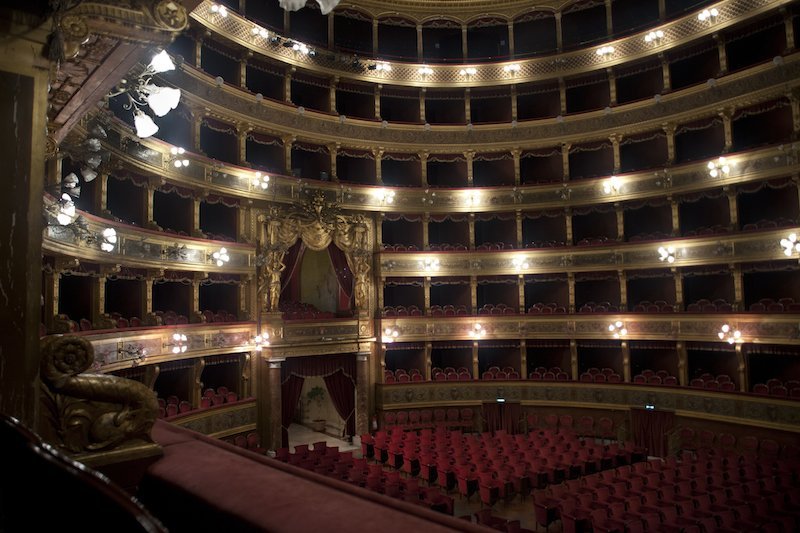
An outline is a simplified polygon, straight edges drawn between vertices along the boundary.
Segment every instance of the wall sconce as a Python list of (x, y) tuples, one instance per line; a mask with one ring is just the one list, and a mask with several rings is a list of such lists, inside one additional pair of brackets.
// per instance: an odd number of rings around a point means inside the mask
[(521, 66), (517, 63), (513, 63), (515, 64), (506, 65), (503, 67), (503, 71), (509, 74), (515, 74), (521, 71)]
[(228, 11), (226, 7), (227, 6), (217, 4), (213, 2), (210, 8), (211, 13), (216, 14), (224, 18), (228, 17)]
[(146, 359), (147, 353), (142, 344), (127, 344), (118, 348), (117, 352), (118, 358), (131, 361), (133, 367), (142, 363)]
[(419, 262), (419, 267), (424, 271), (429, 272), (434, 271), (438, 271), (440, 267), (440, 262), (437, 258), (430, 259), (432, 258), (427, 258)]
[(172, 164), (176, 168), (188, 167), (190, 163), (187, 158), (179, 157), (185, 154), (185, 149), (181, 147), (173, 147), (169, 150), (172, 157), (168, 160), (168, 164)]
[(674, 263), (676, 259), (676, 251), (673, 246), (669, 246), (665, 247), (662, 246), (658, 248), (659, 258), (660, 261), (665, 261), (670, 264)]
[(255, 36), (253, 37), (259, 36), (265, 39), (268, 38), (269, 34), (268, 30), (265, 29), (258, 26), (254, 26), (251, 30), (251, 35)]
[(264, 332), (254, 337), (252, 342), (254, 346), (255, 351), (260, 352), (262, 351), (264, 347), (270, 347), (269, 334), (266, 332)]
[(374, 192), (376, 199), (380, 202), (387, 204), (393, 204), (395, 196), (395, 192), (392, 190), (383, 189), (379, 189)]
[(654, 30), (656, 31), (651, 31), (646, 35), (644, 39), (646, 43), (650, 43), (659, 44), (664, 37), (665, 33), (661, 30)]
[(607, 57), (613, 53), (615, 52), (615, 48), (613, 46), (607, 45), (609, 46), (603, 46), (597, 49), (596, 52), (597, 55), (603, 58)]
[(215, 262), (216, 266), (221, 267), (225, 265), (230, 259), (227, 249), (225, 247), (221, 247), (220, 250), (211, 254), (211, 259)]
[(418, 73), (421, 75), (425, 76), (433, 74), (433, 69), (427, 66), (423, 66), (418, 69)]
[(116, 231), (114, 228), (107, 228), (102, 231), (100, 239), (100, 248), (102, 251), (109, 252), (113, 251), (116, 246), (118, 239)]
[(617, 339), (628, 334), (628, 331), (625, 325), (622, 321), (616, 321), (608, 325), (608, 329), (612, 334), (613, 338)]
[(622, 186), (622, 182), (617, 176), (612, 176), (608, 180), (603, 181), (603, 190), (605, 194), (615, 194), (620, 192)]
[(741, 336), (741, 332), (727, 324), (723, 324), (720, 329), (718, 333), (718, 338), (730, 344), (740, 343), (744, 342)]
[(171, 347), (171, 353), (176, 354), (185, 353), (188, 348), (188, 344), (187, 343), (188, 339), (186, 335), (181, 333), (174, 333), (172, 336), (172, 342), (165, 345), (168, 347)]
[(260, 172), (256, 172), (252, 180), (252, 184), (255, 189), (262, 188), (260, 189), (265, 190), (269, 187), (270, 176)]
[(395, 325), (391, 327), (387, 327), (383, 329), (382, 336), (382, 343), (386, 344), (390, 344), (394, 342), (399, 336), (399, 331)]
[(479, 323), (475, 323), (469, 332), (469, 336), (474, 339), (484, 338), (486, 335), (486, 329)]
[(392, 67), (389, 63), (383, 62), (373, 63), (367, 66), (368, 70), (373, 70), (377, 71), (390, 72), (392, 71)]
[(518, 271), (523, 269), (527, 270), (530, 266), (529, 262), (525, 259), (521, 257), (516, 257), (512, 259), (512, 266)]
[(702, 22), (708, 21), (712, 23), (716, 21), (716, 19), (719, 15), (719, 9), (713, 8), (711, 9), (705, 9), (698, 14), (698, 20)]
[(798, 238), (796, 233), (790, 233), (785, 239), (781, 239), (780, 243), (784, 250), (783, 251), (787, 257), (791, 257), (795, 251), (800, 253), (800, 242), (798, 242)]
[(477, 71), (476, 68), (472, 67), (466, 67), (468, 68), (461, 69), (459, 70), (459, 74), (463, 76), (470, 76), (475, 75)]
[(717, 161), (710, 161), (707, 165), (709, 177), (716, 178), (720, 176), (727, 176), (730, 172), (730, 165), (725, 157), (719, 157)]

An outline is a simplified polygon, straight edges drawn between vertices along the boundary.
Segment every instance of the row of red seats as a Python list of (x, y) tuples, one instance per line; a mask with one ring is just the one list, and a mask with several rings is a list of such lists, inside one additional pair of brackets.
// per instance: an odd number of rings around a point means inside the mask
[(622, 383), (622, 377), (618, 373), (614, 372), (607, 374), (601, 373), (593, 374), (588, 372), (580, 373), (579, 381), (583, 382), (606, 383)]
[(567, 311), (565, 306), (561, 306), (554, 302), (545, 303), (537, 302), (532, 305), (527, 311), (528, 314), (565, 314)]
[(728, 313), (733, 312), (734, 309), (731, 303), (723, 299), (715, 299), (713, 302), (707, 299), (701, 299), (696, 302), (690, 303), (686, 306), (686, 312), (693, 313), (709, 313), (724, 312)]
[(468, 246), (464, 244), (460, 243), (451, 244), (451, 243), (432, 243), (428, 246), (430, 251), (468, 251)]
[(166, 400), (163, 398), (157, 398), (159, 409), (158, 418), (167, 418), (172, 417), (189, 412), (193, 409), (190, 402), (184, 400), (180, 400), (176, 395), (169, 395)]
[(695, 388), (701, 388), (713, 390), (719, 390), (729, 392), (734, 392), (738, 390), (735, 383), (727, 374), (721, 374), (716, 377), (709, 373), (705, 373), (698, 378), (694, 378), (690, 380), (689, 386)]
[(397, 244), (391, 245), (393, 244), (382, 244), (382, 250), (389, 252), (407, 252), (405, 251), (414, 252), (419, 251), (419, 247), (415, 245)]
[(384, 383), (390, 384), (399, 382), (400, 383), (424, 381), (425, 378), (418, 369), (412, 368), (410, 372), (403, 369), (399, 369), (393, 370), (387, 368), (384, 372)]
[(780, 217), (773, 220), (762, 219), (752, 223), (747, 223), (742, 226), (742, 231), (752, 231), (762, 229), (774, 229), (780, 227), (787, 227), (794, 226), (798, 223), (790, 218)]
[(605, 439), (616, 439), (616, 428), (613, 419), (606, 417), (599, 418), (596, 423), (593, 417), (588, 415), (581, 416), (576, 422), (573, 416), (565, 414), (560, 415), (552, 413), (542, 416), (536, 413), (527, 413), (525, 418), (528, 432), (543, 429), (552, 431), (561, 430), (569, 432), (573, 432), (580, 437), (589, 437)]
[(231, 439), (226, 439), (226, 441), (238, 447), (242, 448), (261, 454), (266, 454), (266, 449), (260, 446), (258, 436), (256, 432), (251, 432), (246, 435), (238, 435)]
[(643, 374), (638, 374), (633, 377), (633, 383), (645, 384), (654, 385), (670, 385), (675, 386), (679, 385), (677, 377), (669, 375), (664, 376), (656, 375), (650, 375), (649, 377)]
[(233, 403), (238, 401), (238, 393), (231, 391), (225, 386), (220, 386), (215, 390), (212, 388), (207, 388), (203, 393), (201, 399), (200, 408), (208, 408), (214, 406), (222, 405), (226, 403)]
[(162, 325), (177, 325), (188, 324), (189, 322), (187, 317), (183, 315), (177, 314), (175, 311), (169, 310), (165, 312), (158, 310), (153, 312), (157, 317), (161, 318)]
[(604, 236), (588, 238), (583, 238), (579, 240), (576, 244), (576, 246), (597, 246), (604, 245), (616, 242), (616, 239)]
[(619, 312), (619, 307), (608, 302), (604, 302), (596, 303), (590, 301), (582, 304), (578, 310), (579, 313), (596, 313), (615, 312)]
[(675, 312), (675, 307), (673, 304), (669, 304), (663, 300), (658, 300), (652, 303), (646, 299), (633, 306), (632, 312), (662, 313), (669, 312)]
[(695, 236), (701, 236), (708, 235), (729, 233), (732, 230), (727, 226), (717, 224), (710, 226), (697, 228), (697, 229), (687, 231), (682, 234), (686, 237)]
[(226, 310), (221, 309), (215, 313), (210, 310), (204, 310), (202, 313), (205, 319), (206, 323), (229, 322), (234, 322), (238, 321), (238, 317), (234, 314), (230, 313)]
[(630, 242), (653, 241), (658, 240), (668, 239), (672, 237), (669, 233), (661, 232), (656, 231), (651, 233), (642, 233), (631, 236), (627, 239)]
[(526, 243), (525, 248), (547, 248), (562, 247), (566, 247), (566, 242), (559, 240), (549, 240), (545, 241), (533, 241)]
[(492, 304), (488, 303), (478, 308), (478, 314), (481, 315), (485, 314), (498, 315), (511, 315), (518, 314), (517, 308), (511, 307), (503, 303), (497, 304)]
[(762, 313), (765, 312), (773, 313), (782, 312), (789, 312), (796, 313), (800, 312), (800, 302), (796, 302), (793, 298), (789, 297), (779, 298), (776, 302), (773, 298), (763, 298), (758, 302), (752, 303), (749, 307), (749, 311)]
[(486, 251), (495, 250), (514, 249), (515, 247), (513, 244), (504, 242), (486, 242), (480, 244), (476, 246), (476, 251)]
[(383, 308), (382, 315), (385, 316), (422, 316), (423, 314), (422, 310), (416, 305), (412, 305), (407, 307), (403, 305), (396, 306), (386, 306)]
[(800, 381), (796, 380), (788, 380), (785, 382), (777, 378), (773, 378), (764, 383), (758, 383), (753, 386), (753, 392), (757, 394), (784, 397), (788, 396), (792, 398), (800, 398)]
[(431, 316), (464, 316), (470, 314), (467, 309), (466, 305), (448, 305), (450, 304), (442, 306), (440, 305), (432, 305), (430, 308), (430, 312)]
[[(311, 471), (365, 488), (369, 490), (448, 514), (452, 515), (454, 506), (452, 498), (443, 495), (434, 487), (420, 487), (417, 479), (402, 479), (399, 471), (386, 471), (381, 464), (374, 463), (369, 464), (366, 458), (353, 458), (353, 452), (342, 452), (336, 447), (330, 447), (324, 442), (313, 443), (313, 450), (307, 445), (297, 445), (293, 454), (286, 448), (276, 449), (276, 459)], [(361, 442), (366, 446), (372, 439), (368, 434)]]
[(413, 430), (428, 428), (443, 427), (472, 429), (474, 425), (474, 412), (472, 408), (466, 407), (461, 409), (455, 408), (445, 408), (391, 411), (384, 411), (382, 428), (395, 428)]
[(780, 458), (785, 459), (800, 458), (800, 445), (786, 445), (782, 446), (772, 439), (764, 439), (760, 440), (756, 437), (751, 435), (736, 439), (733, 435), (726, 433), (719, 433), (706, 429), (696, 430), (685, 426), (678, 429), (679, 449), (688, 450), (698, 454), (708, 454), (713, 453), (724, 457), (732, 455), (748, 458), (760, 458), (771, 460)]

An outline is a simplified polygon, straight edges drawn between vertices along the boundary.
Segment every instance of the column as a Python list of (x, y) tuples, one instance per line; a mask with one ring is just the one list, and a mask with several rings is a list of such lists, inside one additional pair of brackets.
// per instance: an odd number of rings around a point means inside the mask
[(432, 379), (431, 371), (432, 367), (432, 361), (431, 357), (432, 351), (432, 342), (426, 342), (424, 347), (425, 369), (425, 377), (426, 381), (431, 381)]
[(143, 282), (141, 294), (142, 302), (142, 315), (143, 324), (155, 326), (160, 324), (149, 322), (148, 324), (148, 320), (152, 320), (155, 315), (152, 315), (153, 311), (153, 288), (154, 280), (158, 277), (160, 277), (159, 272), (154, 270), (148, 270), (144, 279)]
[(288, 177), (292, 175), (292, 146), (296, 139), (295, 135), (287, 135), (282, 138), (284, 148), (285, 168), (285, 173)]
[(145, 200), (143, 208), (143, 220), (146, 228), (157, 230), (161, 230), (160, 226), (154, 221), (153, 216), (154, 197), (155, 187), (154, 180), (150, 180), (145, 189)]
[(203, 358), (199, 358), (193, 362), (191, 370), (192, 379), (191, 384), (191, 388), (189, 392), (190, 396), (189, 400), (193, 408), (198, 408), (200, 405), (203, 384), (201, 380), (203, 370), (205, 365), (205, 361)]
[[(575, 276), (573, 272), (568, 272), (568, 301), (569, 313), (575, 313)], [(572, 377), (577, 378), (577, 376), (574, 372)]]
[(667, 159), (667, 165), (671, 165), (675, 162), (676, 156), (675, 140), (676, 126), (674, 123), (666, 123), (662, 124), (662, 128), (665, 133), (667, 145), (668, 158)]
[(739, 392), (749, 392), (749, 384), (746, 360), (743, 351), (743, 345), (737, 343), (735, 346), (735, 350), (737, 361)]
[(612, 5), (612, 0), (605, 0), (606, 24), (607, 36), (610, 36), (614, 34), (613, 28)]
[(254, 278), (252, 274), (245, 274), (240, 276), (240, 283), (238, 287), (238, 310), (237, 315), (240, 320), (249, 320), (256, 315), (252, 311), (254, 307)]
[(252, 222), (252, 200), (249, 199), (245, 200), (243, 199), (237, 209), (237, 223), (236, 234), (237, 242), (253, 243), (251, 228)]
[(670, 201), (672, 224), (672, 236), (679, 236), (681, 233), (680, 227), (679, 212), (679, 203), (675, 199), (670, 197), (669, 199)]
[(520, 366), (519, 371), (521, 379), (527, 379), (528, 375), (527, 366), (527, 352), (526, 339), (520, 339)]
[(430, 316), (431, 298), (431, 278), (427, 275), (423, 280), (424, 302), (425, 308), (425, 312), (426, 316)]
[(673, 279), (675, 291), (675, 306), (678, 311), (683, 311), (684, 307), (683, 284), (683, 279), (678, 269), (674, 267), (670, 269), (673, 276)]
[(714, 33), (713, 37), (717, 44), (717, 48), (719, 57), (720, 73), (722, 75), (726, 74), (728, 71), (727, 52), (726, 54), (725, 41), (724, 37), (718, 33)]
[(664, 21), (666, 17), (666, 0), (658, 0), (659, 19), (660, 21)]
[(727, 108), (717, 113), (723, 122), (724, 136), (724, 143), (723, 153), (727, 153), (731, 151), (733, 146), (732, 121), (733, 110), (731, 108)]
[(243, 166), (249, 166), (247, 159), (247, 137), (251, 129), (251, 128), (242, 124), (237, 124), (237, 143), (239, 164)]
[(613, 173), (619, 173), (621, 166), (621, 161), (620, 148), (621, 134), (616, 134), (616, 133), (609, 136), (609, 139), (612, 145), (613, 163)]
[(379, 280), (379, 284), (376, 288), (376, 305), (378, 310), (381, 311), (385, 306), (384, 297), (384, 293), (386, 282), (386, 278), (382, 276)]
[(518, 120), (518, 100), (517, 95), (518, 93), (516, 84), (510, 86), (511, 110), (511, 118), (512, 122)]
[(467, 180), (468, 186), (472, 186), (474, 178), (473, 169), (473, 163), (475, 152), (473, 151), (464, 151), (463, 154), (466, 160), (467, 172)]
[(336, 105), (336, 92), (339, 80), (339, 76), (335, 76), (331, 81), (329, 89), (329, 106), (330, 112), (335, 114), (339, 114)]
[(204, 117), (200, 111), (192, 111), (192, 126), (191, 124), (192, 131), (192, 150), (197, 153), (203, 153), (201, 147), (201, 128)]
[(290, 15), (291, 15), (290, 11), (285, 10), (283, 14), (284, 15), (283, 20), (283, 34), (289, 36), (287, 35), (291, 35), (291, 19)]
[(620, 296), (620, 311), (625, 312), (628, 308), (627, 285), (627, 276), (624, 270), (617, 270), (619, 286)]
[(515, 186), (519, 186), (521, 183), (521, 167), (520, 163), (521, 157), (521, 151), (518, 147), (511, 150), (511, 154), (513, 158), (514, 174), (514, 182)]
[(663, 87), (662, 91), (665, 93), (671, 91), (671, 83), (670, 64), (668, 59), (665, 54), (659, 52), (658, 56), (661, 61)]
[(567, 112), (566, 89), (565, 82), (563, 78), (559, 78), (559, 86), (560, 108), (560, 115), (563, 117)]
[(105, 269), (101, 267), (100, 276), (91, 278), (91, 300), (90, 319), (94, 327), (101, 330), (100, 320), (105, 310), (105, 286), (106, 278)]
[(471, 315), (477, 315), (477, 276), (470, 276), (470, 299)]
[(525, 294), (525, 290), (524, 275), (519, 273), (518, 278), (518, 312), (521, 314), (525, 314), (526, 310)]
[(464, 95), (465, 117), (465, 123), (471, 123), (471, 89), (466, 87)]
[(203, 39), (199, 38), (195, 40), (194, 64), (197, 68), (202, 68), (202, 49)]
[(571, 339), (569, 344), (570, 352), (570, 359), (571, 375), (573, 380), (577, 381), (579, 377), (579, 367), (578, 360), (577, 343), (575, 339)]
[(462, 54), (462, 58), (466, 60), (468, 57), (468, 50), (467, 25), (462, 23), (461, 29), (461, 33), (462, 39), (461, 38)]
[(378, 57), (379, 53), (379, 43), (378, 36), (379, 26), (377, 18), (373, 18), (372, 33), (372, 57)]
[(428, 183), (427, 178), (427, 161), (429, 154), (428, 152), (420, 152), (419, 156), (421, 168), (421, 177), (422, 187), (427, 187)]
[(281, 363), (286, 359), (277, 357), (273, 358), (269, 356), (271, 350), (267, 349), (258, 357), (257, 370), (258, 375), (257, 418), (257, 431), (262, 445), (269, 450), (276, 450), (282, 446), (281, 385)]
[(247, 58), (252, 56), (252, 52), (247, 52), (239, 61), (239, 77), (238, 82), (239, 86), (246, 89), (247, 87)]
[(795, 38), (793, 24), (793, 18), (791, 13), (786, 8), (781, 8), (780, 10), (783, 15), (784, 19), (784, 24), (786, 39), (786, 52), (790, 52), (794, 51), (795, 47)]
[(327, 42), (327, 48), (332, 51), (335, 47), (335, 32), (334, 34), (335, 24), (334, 13), (330, 12), (327, 16), (327, 29), (328, 33)]
[(570, 208), (565, 208), (565, 215), (566, 237), (567, 245), (572, 247), (573, 243), (573, 222)]
[(472, 376), (476, 379), (480, 378), (479, 367), (479, 355), (478, 342), (473, 340), (472, 347)]
[(793, 131), (796, 136), (800, 131), (800, 94), (796, 91), (792, 91), (786, 96), (789, 100), (791, 108), (792, 113), (792, 117)]
[(417, 24), (416, 28), (417, 44), (417, 57), (418, 61), (422, 62), (424, 58), (423, 51), (423, 32), (422, 34), (423, 29), (421, 24)]
[(569, 152), (571, 147), (571, 143), (562, 143), (561, 148), (563, 177), (564, 181), (569, 180)]
[(58, 309), (59, 287), (60, 275), (56, 270), (44, 271), (44, 277), (42, 290), (44, 323), (47, 331), (51, 331), (53, 326), (53, 316), (57, 313)]
[(365, 351), (356, 353), (356, 392), (355, 415), (355, 435), (360, 435), (369, 433), (369, 394), (370, 390), (369, 377), (369, 366), (370, 352)]
[(291, 95), (292, 91), (291, 90), (292, 73), (296, 71), (295, 67), (291, 67), (285, 74), (284, 79), (284, 101), (288, 103), (292, 103)]
[(378, 120), (381, 120), (381, 100), (382, 84), (377, 84), (375, 88), (374, 99), (375, 104), (374, 111), (375, 118)]
[(630, 350), (629, 345), (627, 341), (621, 341), (621, 348), (623, 367), (623, 381), (627, 383), (631, 382), (631, 371)]
[(731, 189), (726, 187), (726, 193), (729, 205), (730, 221), (730, 228), (735, 231), (739, 229), (738, 212), (738, 198), (735, 189)]
[(191, 237), (203, 238), (205, 236), (201, 229), (200, 214), (200, 208), (202, 199), (205, 198), (207, 191), (199, 191), (199, 196), (196, 192), (192, 199), (192, 210), (191, 214), (192, 218), (191, 233)]
[(200, 294), (199, 293), (201, 282), (208, 278), (208, 273), (204, 272), (194, 272), (192, 280), (192, 290), (189, 314), (190, 322), (199, 322), (199, 317), (198, 317), (200, 309), (199, 298)]
[(620, 203), (614, 203), (616, 219), (617, 231), (617, 239), (620, 243), (625, 241), (624, 213), (623, 209)]
[(376, 148), (372, 150), (375, 164), (376, 183), (379, 185), (383, 185), (382, 178), (382, 157), (385, 151), (381, 148)]
[(430, 247), (429, 238), (429, 232), (430, 216), (428, 212), (423, 215), (423, 228), (422, 226), (423, 234), (422, 236), (423, 240), (423, 250), (430, 251), (429, 245)]
[(469, 241), (468, 246), (470, 250), (475, 250), (475, 217), (474, 213), (469, 213), (468, 217), (468, 221)]
[(328, 147), (330, 158), (330, 173), (331, 181), (338, 181), (337, 166), (337, 157), (338, 151), (341, 146), (339, 143), (328, 145)]
[(513, 59), (515, 56), (515, 44), (514, 29), (514, 25), (513, 21), (508, 21), (508, 38), (509, 58)]
[(98, 216), (109, 217), (111, 216), (111, 212), (107, 209), (108, 187), (108, 181), (109, 177), (108, 174), (103, 172), (104, 173), (99, 173), (96, 179), (96, 183), (92, 204), (93, 210)]
[(689, 382), (688, 375), (688, 352), (684, 341), (679, 340), (676, 344), (676, 348), (678, 359), (678, 376), (679, 385), (684, 386), (688, 386)]
[(745, 311), (744, 302), (743, 279), (743, 274), (741, 264), (729, 265), (729, 267), (732, 274), (734, 283), (734, 297), (735, 301), (734, 305), (734, 309), (738, 311)]
[(427, 123), (426, 118), (425, 102), (427, 89), (423, 87), (420, 91), (419, 98), (420, 121), (423, 123)]
[(614, 106), (617, 105), (617, 91), (616, 80), (614, 72), (612, 68), (606, 69), (609, 86), (609, 94), (610, 106)]
[(241, 397), (255, 397), (256, 393), (252, 377), (254, 374), (253, 363), (259, 354), (256, 350), (243, 354), (243, 357), (240, 368), (240, 385)]
[(562, 20), (562, 15), (560, 11), (554, 14), (556, 26), (557, 52), (561, 52), (563, 49), (563, 39)]
[(516, 234), (515, 247), (518, 249), (524, 249), (523, 221), (523, 217), (521, 211), (517, 210), (515, 214), (516, 222)]

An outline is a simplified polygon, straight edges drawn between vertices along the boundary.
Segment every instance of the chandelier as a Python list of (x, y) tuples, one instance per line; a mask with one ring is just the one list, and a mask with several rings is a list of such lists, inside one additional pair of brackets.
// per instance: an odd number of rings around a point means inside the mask
[(152, 83), (152, 78), (156, 74), (174, 70), (175, 66), (166, 51), (162, 51), (153, 57), (148, 66), (133, 80), (123, 79), (117, 89), (107, 96), (113, 97), (125, 94), (128, 98), (128, 103), (124, 104), (124, 108), (133, 112), (135, 129), (138, 137), (145, 138), (154, 135), (159, 129), (151, 117), (142, 110), (146, 105), (158, 117), (164, 116), (178, 105), (181, 95), (180, 89), (158, 86)]
[[(302, 8), (306, 5), (306, 0), (279, 0), (280, 7), (287, 11), (296, 11)], [(340, 0), (316, 0), (320, 7), (322, 15), (326, 15), (332, 11), (339, 3)]]

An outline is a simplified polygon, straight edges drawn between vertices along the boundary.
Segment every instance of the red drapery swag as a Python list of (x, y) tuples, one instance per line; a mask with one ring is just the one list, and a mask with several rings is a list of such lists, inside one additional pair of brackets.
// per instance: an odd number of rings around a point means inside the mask
[(651, 456), (657, 456), (664, 457), (667, 452), (667, 433), (674, 427), (675, 421), (675, 413), (671, 411), (663, 411), (633, 408), (630, 413), (634, 445), (647, 448), (647, 454)]
[(291, 424), (301, 395), (303, 385), (305, 378), (292, 374), (286, 380), (282, 382), (281, 389), (281, 423), (282, 447), (288, 447), (288, 428)]
[(325, 376), (324, 380), (334, 407), (341, 418), (345, 421), (344, 436), (351, 436), (355, 434), (355, 385), (350, 377), (345, 375), (343, 371), (340, 370), (332, 374)]
[(483, 415), (486, 425), (486, 429), (494, 434), (498, 430), (504, 430), (509, 434), (515, 434), (519, 432), (519, 423), (522, 412), (520, 403), (516, 402), (488, 402), (483, 404)]
[(285, 301), (299, 301), (300, 297), (300, 277), (295, 275), (301, 264), (306, 247), (299, 239), (295, 244), (288, 249), (284, 256), (283, 261), (285, 268), (281, 274), (281, 281), (282, 299)]
[(336, 274), (339, 286), (339, 296), (337, 306), (338, 310), (350, 310), (353, 291), (353, 276), (348, 264), (346, 254), (340, 249), (332, 243), (328, 247), (328, 252), (334, 271)]

